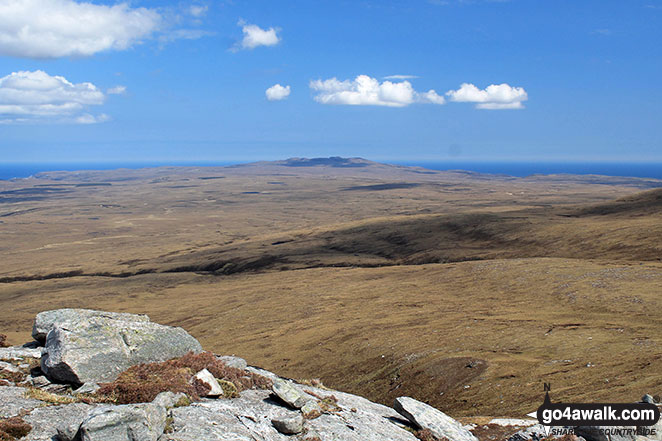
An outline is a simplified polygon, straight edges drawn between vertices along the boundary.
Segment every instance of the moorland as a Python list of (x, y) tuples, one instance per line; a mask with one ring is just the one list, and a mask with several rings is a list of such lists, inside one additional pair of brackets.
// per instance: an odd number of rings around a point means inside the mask
[(28, 340), (31, 321), (38, 311), (67, 307), (146, 313), (159, 323), (184, 327), (208, 349), (220, 353), (241, 355), (250, 363), (296, 379), (319, 378), (328, 386), (388, 404), (397, 396), (409, 395), (456, 416), (523, 416), (541, 404), (543, 382), (550, 383), (555, 401), (634, 401), (645, 393), (662, 394), (662, 298), (662, 180), (584, 175), (538, 175), (525, 178), (388, 165), (355, 158), (292, 159), (224, 167), (162, 167), (133, 170), (49, 172), (0, 183), (0, 330), (14, 345)]

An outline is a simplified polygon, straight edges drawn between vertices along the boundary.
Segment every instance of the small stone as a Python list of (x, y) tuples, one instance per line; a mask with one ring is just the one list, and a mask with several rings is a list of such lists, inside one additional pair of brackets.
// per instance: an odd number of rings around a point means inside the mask
[(303, 424), (304, 418), (300, 415), (291, 417), (280, 417), (272, 419), (271, 421), (274, 427), (281, 433), (288, 435), (297, 434), (303, 431)]
[(193, 379), (197, 380), (210, 387), (210, 389), (205, 396), (210, 397), (218, 397), (224, 394), (223, 390), (219, 384), (217, 380), (207, 369), (203, 369), (194, 376)]
[(52, 384), (44, 375), (39, 375), (41, 376), (31, 377), (28, 379), (28, 383), (29, 383), (35, 387), (44, 389)]
[(162, 407), (166, 409), (170, 409), (175, 407), (179, 405), (179, 403), (186, 402), (190, 402), (186, 394), (182, 393), (176, 393), (169, 391), (159, 393), (152, 402), (154, 404)]
[(300, 390), (291, 383), (282, 379), (276, 379), (273, 383), (272, 390), (278, 397), (293, 408), (300, 409), (309, 401)]
[(322, 415), (322, 410), (320, 406), (317, 401), (311, 400), (307, 401), (301, 409), (302, 414), (305, 419), (314, 419)]
[(87, 382), (73, 392), (75, 395), (84, 394), (94, 394), (100, 387), (97, 383), (91, 382)]

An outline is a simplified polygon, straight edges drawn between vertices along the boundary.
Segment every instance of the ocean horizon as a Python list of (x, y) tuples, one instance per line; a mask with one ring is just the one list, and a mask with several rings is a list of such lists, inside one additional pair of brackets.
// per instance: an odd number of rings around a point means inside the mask
[[(605, 162), (596, 161), (592, 162), (528, 161), (480, 161), (464, 160), (414, 161), (379, 161), (387, 164), (422, 167), (433, 170), (463, 170), (481, 173), (524, 177), (537, 174), (573, 174), (582, 175), (591, 174), (598, 175), (662, 179), (662, 162)], [(63, 163), (22, 163), (0, 164), (0, 180), (27, 178), (41, 172), (56, 171), (110, 170), (122, 168), (134, 169), (169, 166), (198, 167), (227, 166), (248, 163), (254, 161), (205, 161), (193, 162), (173, 161), (171, 162), (105, 162), (85, 163), (81, 162)]]

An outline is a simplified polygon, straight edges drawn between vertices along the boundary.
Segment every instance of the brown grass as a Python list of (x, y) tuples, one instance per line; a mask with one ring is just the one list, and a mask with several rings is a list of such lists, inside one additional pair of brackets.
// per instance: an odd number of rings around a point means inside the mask
[[(0, 327), (12, 341), (27, 341), (35, 313), (64, 306), (146, 313), (156, 322), (185, 327), (210, 351), (238, 354), (252, 363), (291, 378), (321, 378), (328, 386), (362, 395), (390, 406), (396, 396), (410, 395), (454, 415), (522, 416), (540, 405), (543, 381), (553, 383), (552, 398), (567, 401), (634, 401), (645, 393), (659, 393), (662, 349), (660, 284), (662, 280), (661, 250), (662, 222), (656, 192), (608, 202), (638, 192), (637, 185), (654, 185), (627, 179), (550, 177), (520, 179), (473, 177), (458, 173), (432, 173), (375, 166), (371, 169), (240, 168), (173, 172), (157, 171), (86, 172), (78, 176), (0, 182), (0, 190), (39, 190), (38, 185), (58, 185), (67, 190), (42, 199), (2, 203), (3, 227), (12, 232), (4, 245), (0, 306)], [(417, 183), (416, 187), (371, 191), (376, 184)], [(76, 183), (108, 179), (112, 187), (74, 187)], [(199, 179), (216, 174), (224, 179)]]
[(423, 429), (415, 432), (414, 435), (416, 438), (422, 441), (442, 441), (437, 439), (429, 429)]
[(33, 428), (19, 417), (13, 417), (6, 419), (0, 419), (0, 441), (13, 441), (20, 438), (25, 437)]
[(218, 360), (214, 354), (207, 352), (196, 354), (191, 352), (181, 357), (162, 362), (136, 365), (121, 373), (114, 382), (105, 384), (97, 391), (96, 395), (106, 397), (119, 404), (150, 402), (160, 393), (168, 391), (185, 394), (192, 400), (198, 400), (209, 391), (209, 386), (192, 377), (204, 368), (208, 370), (218, 379), (226, 398), (236, 398), (240, 391), (252, 388), (271, 388), (271, 382), (264, 377), (225, 365), (222, 361)]
[(494, 424), (486, 424), (482, 425), (478, 425), (470, 431), (481, 441), (501, 441), (507, 439), (522, 429), (522, 427), (505, 426)]
[(50, 405), (62, 405), (83, 402), (89, 404), (103, 402), (110, 402), (112, 401), (101, 399), (104, 397), (97, 397), (82, 395), (73, 396), (56, 394), (37, 388), (30, 387), (25, 390), (24, 396), (28, 398), (39, 400)]
[(14, 383), (18, 383), (24, 380), (25, 378), (25, 374), (21, 372), (12, 372), (7, 370), (1, 369), (0, 370), (0, 380), (6, 380)]

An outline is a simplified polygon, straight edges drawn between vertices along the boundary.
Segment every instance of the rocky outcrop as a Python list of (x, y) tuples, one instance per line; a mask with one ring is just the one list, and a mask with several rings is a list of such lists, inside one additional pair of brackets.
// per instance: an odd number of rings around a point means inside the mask
[[(186, 394), (175, 388), (137, 400), (152, 401), (133, 404), (112, 404), (108, 402), (119, 398), (102, 394), (109, 384), (96, 384), (116, 377), (120, 371), (134, 363), (152, 363), (175, 357), (191, 350), (201, 351), (199, 343), (183, 330), (151, 323), (147, 317), (89, 311), (77, 315), (79, 310), (63, 310), (40, 315), (36, 335), (47, 332), (42, 365), (50, 377), (70, 384), (55, 384), (46, 379), (34, 363), (43, 353), (33, 345), (0, 349), (0, 368), (17, 376), (12, 386), (0, 386), (0, 418), (20, 417), (31, 429), (24, 441), (377, 441), (415, 441), (419, 439), (442, 441), (478, 441), (472, 430), (483, 440), (538, 441), (546, 437), (544, 428), (534, 420), (495, 419), (482, 426), (464, 426), (444, 413), (412, 398), (401, 397), (395, 400), (394, 409), (370, 401), (362, 397), (320, 387), (303, 385), (256, 367), (247, 366), (243, 359), (206, 353), (184, 357), (164, 363), (142, 366), (143, 372), (153, 373), (168, 366), (188, 372), (184, 383)], [(575, 428), (584, 438), (569, 438), (577, 441), (604, 441), (592, 428)], [(206, 367), (183, 368), (181, 359), (206, 360)], [(497, 426), (508, 428), (507, 435), (495, 438), (484, 431)], [(635, 439), (611, 437), (610, 441)], [(662, 422), (655, 427), (662, 434)], [(131, 387), (140, 387), (140, 383), (129, 383)], [(661, 434), (647, 439), (662, 439)], [(229, 394), (226, 386), (235, 388)]]
[(41, 368), (50, 380), (78, 385), (88, 382), (112, 382), (121, 372), (134, 365), (149, 362), (162, 361), (181, 356), (190, 351), (201, 352), (202, 348), (198, 342), (183, 329), (166, 326), (150, 322), (147, 317), (128, 314), (95, 314), (89, 311), (76, 315), (80, 310), (62, 310), (43, 313), (40, 324), (34, 323), (39, 336), (44, 329), (49, 329), (41, 362)]
[(478, 441), (473, 434), (456, 421), (442, 412), (426, 404), (409, 397), (400, 397), (395, 400), (394, 407), (396, 411), (405, 417), (418, 428), (429, 430), (433, 435), (439, 439), (446, 438), (456, 441)]

